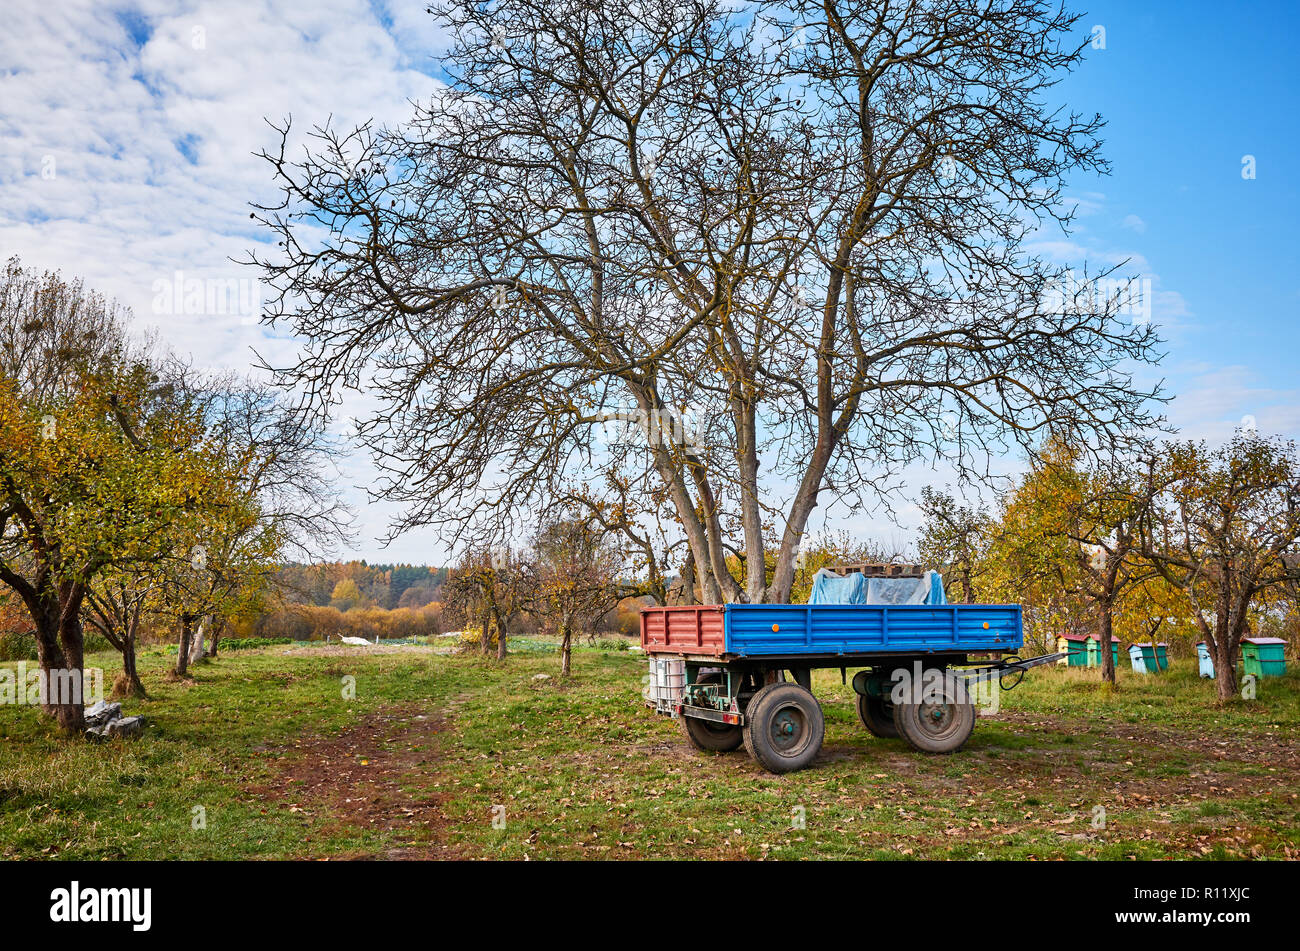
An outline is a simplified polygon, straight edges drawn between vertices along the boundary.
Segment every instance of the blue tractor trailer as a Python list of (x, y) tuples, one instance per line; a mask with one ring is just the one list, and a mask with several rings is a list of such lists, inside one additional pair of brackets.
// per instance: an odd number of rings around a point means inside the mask
[(981, 689), (1011, 689), (1032, 666), (1054, 662), (1061, 654), (1022, 660), (1023, 630), (1019, 604), (943, 604), (942, 582), (935, 573), (889, 565), (825, 569), (815, 578), (809, 603), (697, 605), (644, 608), (641, 614), (641, 646), (651, 660), (647, 702), (659, 712), (679, 718), (688, 740), (699, 750), (726, 752), (742, 748), (772, 773), (782, 773), (809, 767), (821, 749), (825, 717), (812, 691), (811, 670), (838, 668), (846, 683), (850, 669), (859, 718), (869, 733), (882, 738), (898, 737), (923, 753), (952, 753), (968, 740), (976, 720), (974, 694)]

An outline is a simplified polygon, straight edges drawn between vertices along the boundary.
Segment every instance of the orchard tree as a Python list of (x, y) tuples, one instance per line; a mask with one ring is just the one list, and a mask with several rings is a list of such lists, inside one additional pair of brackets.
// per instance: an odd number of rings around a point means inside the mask
[(1078, 561), (1079, 589), (1091, 607), (1097, 622), (1096, 635), (1102, 647), (1102, 678), (1115, 684), (1115, 658), (1111, 650), (1117, 612), (1123, 602), (1141, 594), (1141, 587), (1157, 573), (1150, 561), (1142, 557), (1139, 525), (1152, 501), (1140, 479), (1135, 477), (1130, 466), (1102, 465), (1080, 472), (1070, 472), (1064, 479), (1062, 506), (1059, 515), (1065, 535), (1076, 546), (1073, 551)]
[(1171, 655), (1195, 656), (1194, 642), (1201, 635), (1193, 617), (1193, 609), (1182, 591), (1167, 581), (1156, 566), (1147, 559), (1154, 571), (1150, 571), (1127, 593), (1115, 614), (1115, 630), (1122, 640), (1133, 642), (1153, 642), (1166, 638), (1174, 645)]
[[(289, 552), (300, 557), (321, 554), (349, 537), (349, 511), (339, 502), (332, 483), (332, 447), (324, 432), (267, 384), (230, 375), (206, 376), (175, 362), (168, 368), (176, 399), (197, 407), (213, 460), (214, 493), (205, 511), (176, 525), (170, 544), (156, 564), (167, 604), (182, 631), (176, 673), (185, 674), (196, 627), (206, 617), (212, 642), (206, 653), (214, 656), (228, 619), (270, 595), (281, 557)], [(363, 596), (352, 580), (350, 603), (359, 603)]]
[(973, 603), (975, 599), (975, 582), (987, 567), (986, 554), (992, 531), (991, 517), (983, 506), (962, 505), (952, 496), (926, 485), (922, 490), (921, 509), (923, 517), (918, 548), (922, 563), (943, 572), (948, 583), (960, 585), (961, 603)]
[(87, 586), (85, 619), (122, 655), (123, 671), (113, 690), (114, 696), (145, 697), (147, 693), (138, 673), (136, 649), (142, 624), (152, 612), (161, 608), (158, 600), (161, 590), (158, 580), (146, 572), (137, 569), (102, 573)]
[(1003, 518), (1004, 541), (1022, 566), (1031, 566), (1039, 586), (1056, 584), (1066, 595), (1076, 595), (1081, 606), (1095, 619), (1093, 633), (1101, 645), (1102, 678), (1115, 684), (1115, 667), (1111, 647), (1117, 608), (1132, 590), (1155, 574), (1155, 568), (1141, 555), (1140, 524), (1150, 505), (1150, 495), (1135, 466), (1117, 461), (1085, 464), (1080, 452), (1054, 440), (1032, 462), (1032, 467), (1012, 497)]
[(68, 733), (82, 730), (83, 609), (89, 585), (104, 571), (127, 570), (152, 558), (177, 524), (203, 510), (210, 492), (213, 463), (199, 418), (158, 396), (158, 375), (144, 355), (130, 351), (124, 329), (126, 314), (113, 303), (58, 275), (24, 270), (15, 259), (7, 264), (0, 289), (0, 579), (20, 596), (32, 618), (41, 670), (47, 689), (45, 708)]
[(559, 518), (543, 524), (533, 538), (530, 568), (533, 584), (528, 606), (530, 611), (541, 620), (554, 619), (561, 641), (561, 674), (566, 677), (571, 674), (572, 634), (583, 627), (595, 627), (628, 593), (618, 579), (623, 567), (622, 554), (603, 531), (578, 518)]
[(445, 586), (444, 606), (470, 624), (478, 624), (480, 632), (479, 650), (484, 654), (492, 653), (492, 640), (496, 639), (495, 653), (498, 660), (504, 660), (507, 654), (506, 646), (510, 628), (524, 608), (526, 599), (536, 592), (536, 583), (532, 576), (532, 564), (505, 546), (496, 546), (490, 551), (468, 551), (450, 574)]
[(222, 473), (224, 494), (215, 510), (200, 520), (194, 520), (178, 535), (176, 547), (159, 567), (159, 576), (168, 612), (179, 624), (181, 633), (175, 674), (184, 677), (195, 648), (196, 629), (206, 617), (214, 632), (238, 609), (242, 601), (263, 591), (272, 583), (281, 543), (274, 526), (264, 522), (255, 501), (242, 493), (243, 487), (235, 474)]
[[(635, 473), (629, 485), (661, 496), (688, 550), (683, 576), (704, 601), (788, 602), (809, 517), (828, 492), (849, 514), (879, 503), (893, 472), (922, 457), (945, 457), (964, 474), (983, 474), (991, 455), (1039, 443), (1049, 429), (1078, 444), (1112, 446), (1150, 424), (1152, 391), (1135, 385), (1128, 369), (1158, 356), (1154, 329), (1123, 314), (1135, 302), (1111, 274), (1085, 275), (1030, 251), (1045, 226), (1068, 228), (1074, 210), (1061, 197), (1070, 174), (1106, 171), (1098, 137), (1103, 121), (1051, 104), (1052, 87), (1084, 57), (1076, 16), (1045, 0), (928, 0), (890, 5), (803, 0), (735, 6), (716, 0), (611, 4), (577, 0), (447, 1), (433, 9), (452, 37), (441, 65), (449, 83), (399, 128), (315, 129), (304, 152), (284, 138), (265, 154), (282, 194), (256, 212), (270, 240), (251, 256), (272, 290), (267, 319), (287, 324), (303, 350), (279, 375), (324, 413), (354, 389), (375, 399), (357, 431), (386, 475), (375, 494), (406, 506), (393, 531), (429, 524), (471, 542), (515, 535), (518, 522), (573, 483), (599, 484), (606, 472)], [(623, 422), (633, 438), (610, 442), (601, 433)], [(726, 565), (743, 553), (740, 578)]]
[(1300, 466), (1294, 442), (1243, 431), (1217, 450), (1195, 441), (1169, 445), (1150, 466), (1150, 483), (1157, 502), (1143, 523), (1143, 543), (1147, 554), (1169, 583), (1183, 593), (1192, 608), (1191, 615), (1213, 657), (1218, 695), (1223, 701), (1237, 696), (1236, 660), (1253, 611), (1265, 596), (1295, 582), (1300, 575), (1295, 549), (1300, 536)]

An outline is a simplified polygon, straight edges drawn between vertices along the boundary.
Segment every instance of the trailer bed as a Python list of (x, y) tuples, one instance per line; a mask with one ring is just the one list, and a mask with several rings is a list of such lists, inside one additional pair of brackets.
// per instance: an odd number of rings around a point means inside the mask
[(647, 653), (721, 658), (843, 656), (885, 654), (975, 653), (1016, 651), (1023, 646), (1021, 605), (952, 604), (942, 605), (862, 605), (830, 604), (802, 605), (726, 604), (643, 608), (641, 615), (641, 645)]

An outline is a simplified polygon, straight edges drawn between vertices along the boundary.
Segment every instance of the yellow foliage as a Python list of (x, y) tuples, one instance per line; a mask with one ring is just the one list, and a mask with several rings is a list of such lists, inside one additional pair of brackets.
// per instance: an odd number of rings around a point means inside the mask
[[(459, 639), (459, 645), (463, 650), (478, 649), (482, 643), (482, 626), (469, 626), (463, 630)], [(496, 648), (499, 642), (496, 630), (493, 629), (489, 642), (490, 647)]]

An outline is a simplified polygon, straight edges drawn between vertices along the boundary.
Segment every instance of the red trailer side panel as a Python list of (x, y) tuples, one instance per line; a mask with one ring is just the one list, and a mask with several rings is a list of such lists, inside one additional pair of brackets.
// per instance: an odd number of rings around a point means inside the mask
[(640, 619), (642, 649), (649, 653), (689, 654), (719, 656), (724, 653), (724, 611), (721, 605), (688, 605), (684, 606), (642, 608)]

